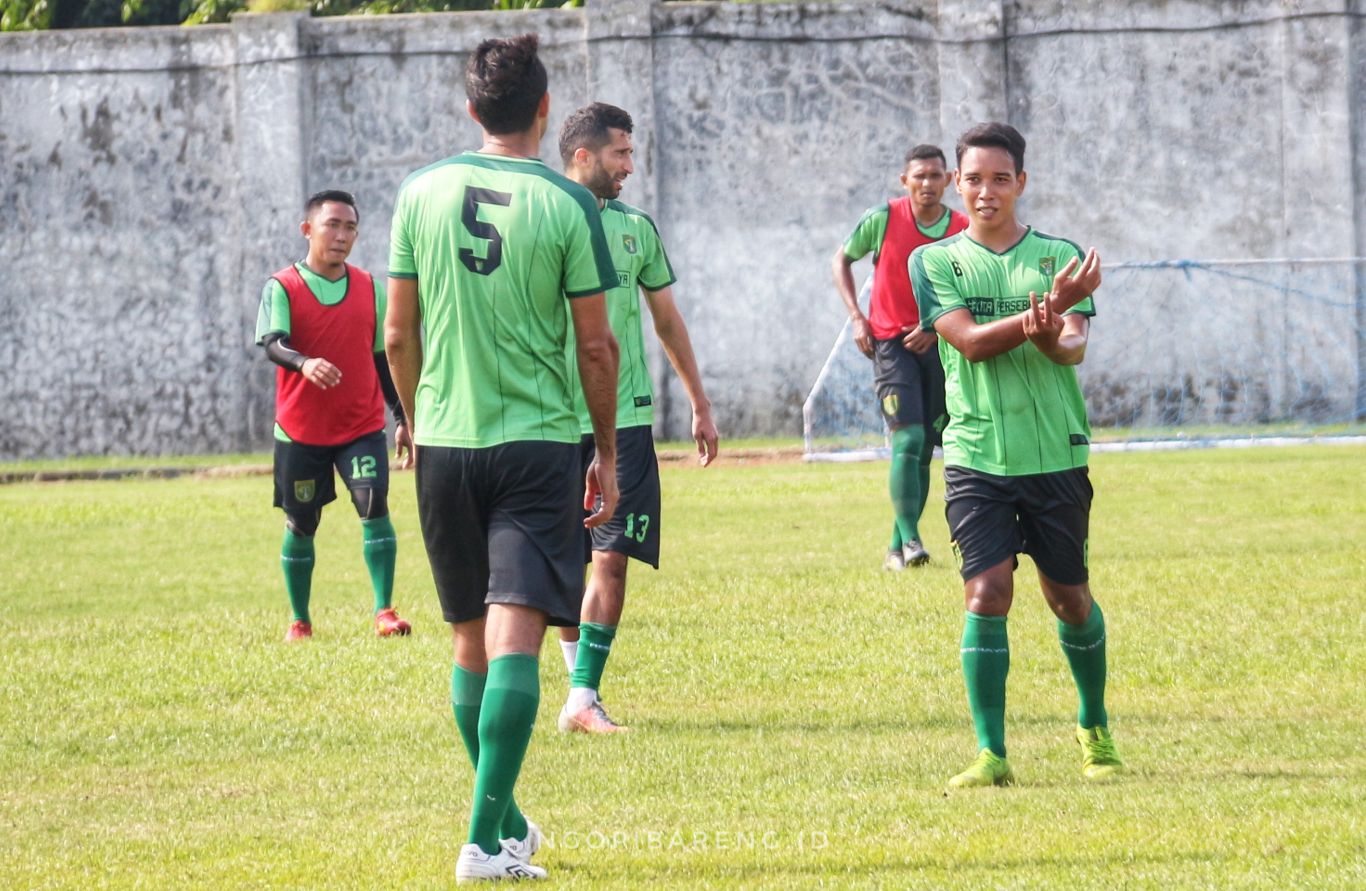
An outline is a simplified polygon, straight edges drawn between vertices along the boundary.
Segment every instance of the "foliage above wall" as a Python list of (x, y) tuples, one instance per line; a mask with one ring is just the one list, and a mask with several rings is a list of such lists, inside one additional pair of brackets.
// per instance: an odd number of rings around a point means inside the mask
[(254, 12), (309, 11), (316, 16), (359, 15), (486, 10), (514, 10), (555, 7), (580, 7), (584, 0), (419, 0), (0, 0), (0, 31), (53, 30), (73, 28), (223, 23), (234, 13), (244, 10)]

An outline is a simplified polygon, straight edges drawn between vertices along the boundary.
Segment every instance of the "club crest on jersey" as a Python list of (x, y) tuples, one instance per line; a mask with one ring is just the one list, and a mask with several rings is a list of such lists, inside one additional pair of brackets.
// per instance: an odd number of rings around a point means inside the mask
[(1055, 275), (1056, 261), (1056, 257), (1050, 256), (1040, 258), (1039, 263), (1039, 268), (1043, 275), (1051, 277)]
[(637, 243), (635, 238), (629, 234), (623, 234), (622, 237), (623, 246), (628, 253), (633, 255), (637, 253)]
[(888, 416), (895, 416), (899, 407), (899, 399), (897, 394), (893, 393), (884, 397), (882, 401), (882, 406), (884, 413)]
[(296, 501), (301, 502), (311, 502), (314, 498), (316, 494), (316, 487), (315, 480), (298, 480), (294, 482), (294, 493)]

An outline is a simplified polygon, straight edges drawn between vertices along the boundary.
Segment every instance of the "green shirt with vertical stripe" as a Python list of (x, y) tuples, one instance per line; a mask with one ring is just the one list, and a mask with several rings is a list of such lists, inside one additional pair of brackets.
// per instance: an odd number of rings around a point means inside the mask
[(565, 347), (572, 326), (567, 299), (592, 295), (614, 287), (617, 280), (594, 197), (586, 190), (536, 160), (467, 152), (415, 172), (401, 185), (391, 229), (389, 276), (417, 280), (423, 339), (423, 362), (416, 393), (414, 432), (417, 445), (478, 448), (526, 440), (578, 442), (580, 435)]
[[(1005, 353), (979, 362), (972, 362), (940, 336), (939, 349), (946, 380), (946, 406), (950, 419), (943, 436), (944, 464), (1006, 477), (1056, 472), (1085, 466), (1088, 460), (1090, 429), (1075, 367), (1055, 364), (1028, 341)], [(1075, 243), (1030, 230), (1012, 248), (998, 254), (962, 234), (918, 248), (909, 259), (909, 271), (920, 311), (922, 328), (932, 331), (935, 320), (951, 311), (966, 308), (980, 325), (1028, 310), (1030, 291), (1042, 295), (1051, 290), (1054, 274), (1082, 252)], [(1089, 296), (1068, 312), (1095, 315), (1093, 298)]]
[[(639, 290), (658, 291), (674, 283), (676, 279), (652, 219), (641, 210), (617, 200), (607, 200), (601, 211), (602, 224), (615, 269), (616, 285), (605, 293), (610, 325), (619, 343), (620, 356), (617, 409), (617, 428), (648, 426), (653, 424), (653, 389), (645, 354)], [(585, 398), (579, 381), (572, 329), (566, 348), (567, 363), (574, 383), (575, 407), (582, 433), (591, 434), (593, 430)]]

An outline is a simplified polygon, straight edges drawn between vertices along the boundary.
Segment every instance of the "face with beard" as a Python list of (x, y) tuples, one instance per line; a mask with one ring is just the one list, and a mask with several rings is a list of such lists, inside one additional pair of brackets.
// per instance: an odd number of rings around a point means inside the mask
[(607, 200), (617, 198), (621, 191), (623, 182), (633, 171), (633, 148), (630, 134), (617, 128), (608, 128), (609, 142), (596, 152), (586, 152), (586, 162), (581, 162), (582, 182), (598, 199)]

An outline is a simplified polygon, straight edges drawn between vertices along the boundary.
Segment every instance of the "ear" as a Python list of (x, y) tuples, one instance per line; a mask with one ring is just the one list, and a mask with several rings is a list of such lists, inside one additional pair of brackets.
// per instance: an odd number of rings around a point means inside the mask
[(1022, 170), (1021, 170), (1017, 177), (1017, 184), (1016, 196), (1022, 194), (1025, 188), (1027, 177), (1027, 172)]
[(592, 158), (592, 153), (585, 147), (581, 146), (575, 149), (572, 158), (573, 164), (577, 167), (585, 167), (590, 166), (590, 162)]
[(310, 237), (312, 228), (310, 219), (306, 219), (300, 223), (300, 232), (306, 239)]
[(901, 183), (904, 188), (909, 189), (910, 187), (908, 181), (907, 172), (903, 171), (899, 178)]
[(467, 99), (465, 106), (466, 112), (469, 118), (478, 124), (482, 127), (482, 123), (477, 115), (474, 107), (472, 101)]
[(955, 168), (950, 175), (956, 191), (960, 194), (962, 194), (962, 188), (960, 178), (960, 170)]
[(538, 106), (537, 116), (543, 118), (548, 118), (550, 106), (550, 95), (548, 91), (543, 94), (543, 95)]

